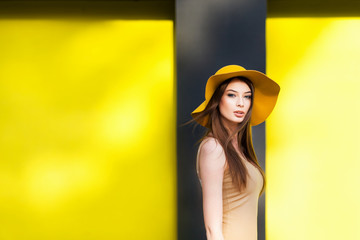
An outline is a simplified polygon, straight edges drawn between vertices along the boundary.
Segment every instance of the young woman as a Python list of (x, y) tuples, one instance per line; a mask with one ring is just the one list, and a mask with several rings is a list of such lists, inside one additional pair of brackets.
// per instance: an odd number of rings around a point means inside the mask
[(208, 240), (257, 240), (257, 217), (258, 199), (264, 188), (265, 178), (262, 170), (258, 163), (252, 144), (251, 127), (261, 123), (268, 117), (275, 105), (280, 88), (279, 85), (262, 73), (254, 70), (247, 70), (237, 65), (230, 65), (222, 68), (207, 80), (205, 94), (205, 100), (197, 109), (192, 112), (192, 116), (198, 123), (207, 128), (207, 132), (200, 143), (197, 159), (197, 171), (202, 186), (204, 222)]

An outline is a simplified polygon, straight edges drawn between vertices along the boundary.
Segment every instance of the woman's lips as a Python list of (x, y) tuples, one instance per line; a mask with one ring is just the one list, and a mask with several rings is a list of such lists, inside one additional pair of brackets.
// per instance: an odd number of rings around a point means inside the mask
[(242, 111), (234, 111), (235, 116), (239, 118), (244, 117), (245, 113)]

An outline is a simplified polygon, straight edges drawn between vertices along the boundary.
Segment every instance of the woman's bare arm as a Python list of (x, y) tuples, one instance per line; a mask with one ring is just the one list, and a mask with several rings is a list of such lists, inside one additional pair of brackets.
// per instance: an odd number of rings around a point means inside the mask
[(200, 149), (199, 159), (199, 172), (202, 185), (203, 201), (204, 222), (205, 224), (207, 239), (210, 240), (223, 240), (222, 227), (222, 216), (223, 212), (222, 193), (222, 188), (224, 169), (226, 158), (222, 147), (214, 138), (210, 138), (205, 140)]

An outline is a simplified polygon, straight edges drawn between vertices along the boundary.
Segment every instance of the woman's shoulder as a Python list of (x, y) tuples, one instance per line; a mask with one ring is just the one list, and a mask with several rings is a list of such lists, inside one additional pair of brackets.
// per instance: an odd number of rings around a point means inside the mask
[(216, 160), (216, 162), (220, 162), (219, 161), (219, 159), (223, 159), (224, 161), (220, 161), (221, 162), (225, 162), (225, 158), (225, 154), (223, 148), (218, 140), (212, 137), (208, 137), (204, 138), (199, 147), (200, 159), (202, 159), (202, 161), (209, 162)]
[(216, 152), (220, 153), (223, 152), (223, 149), (220, 143), (216, 138), (212, 137), (205, 137), (200, 144), (199, 148), (202, 153), (211, 153), (209, 154)]

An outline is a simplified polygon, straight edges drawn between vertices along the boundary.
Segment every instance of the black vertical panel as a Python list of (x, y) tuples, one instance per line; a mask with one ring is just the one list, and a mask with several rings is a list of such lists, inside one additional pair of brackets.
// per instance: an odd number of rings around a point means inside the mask
[[(201, 127), (194, 129), (192, 125), (179, 126), (191, 119), (190, 114), (204, 99), (205, 84), (209, 76), (215, 73), (220, 67), (230, 64), (237, 64), (249, 69), (265, 72), (265, 34), (266, 0), (177, 0), (175, 17), (176, 45), (177, 95), (177, 144), (178, 174), (178, 240), (197, 240), (206, 239), (202, 215), (201, 194), (201, 189), (196, 175), (195, 164), (197, 146), (196, 141), (201, 137), (202, 131)], [(265, 146), (265, 124), (253, 128), (254, 146), (261, 164), (264, 168)], [(259, 239), (265, 239), (264, 216), (264, 197), (262, 197), (259, 206)]]

